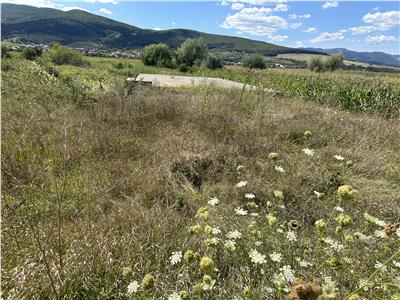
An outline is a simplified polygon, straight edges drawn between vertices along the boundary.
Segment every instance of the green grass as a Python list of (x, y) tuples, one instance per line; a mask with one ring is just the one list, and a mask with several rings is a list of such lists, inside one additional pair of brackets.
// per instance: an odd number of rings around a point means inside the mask
[[(132, 87), (126, 84), (124, 70), (114, 68), (115, 60), (91, 59), (91, 68), (61, 66), (59, 78), (51, 77), (41, 65), (14, 57), (2, 64), (9, 65), (2, 72), (2, 295), (6, 299), (165, 299), (174, 292), (187, 291), (192, 299), (287, 299), (290, 289), (292, 300), (301, 280), (312, 285), (316, 294), (322, 288), (324, 296), (319, 299), (345, 299), (354, 292), (362, 299), (398, 299), (398, 271), (400, 237), (386, 228), (390, 235), (382, 237), (382, 221), (398, 230), (400, 224), (399, 214), (400, 146), (398, 142), (399, 123), (397, 118), (386, 119), (376, 114), (364, 114), (282, 95), (273, 95), (262, 91), (244, 92), (202, 87), (179, 89)], [(149, 273), (155, 277), (155, 286), (127, 295), (128, 284), (141, 280)], [(350, 185), (359, 192), (355, 199), (339, 198), (336, 190), (342, 185)], [(238, 230), (242, 235), (232, 252), (225, 247), (228, 232)], [(193, 260), (170, 263), (171, 252), (195, 252)], [(202, 256), (212, 257), (216, 270), (201, 269), (199, 263)], [(265, 256), (266, 262), (260, 265), (253, 263), (248, 254), (254, 249)], [(352, 219), (351, 225), (340, 221), (337, 205)], [(313, 224), (320, 219), (327, 221), (326, 231), (320, 234)], [(283, 266), (290, 266), (296, 279), (282, 277)], [(210, 291), (203, 283), (206, 272), (216, 283)], [(222, 232), (214, 236), (205, 232), (206, 224)], [(201, 233), (189, 234), (190, 226), (201, 225)], [(239, 76), (244, 70), (227, 69), (225, 74)], [(135, 72), (145, 69), (140, 63), (131, 62)], [(207, 203), (213, 196), (219, 199), (219, 205), (211, 206)], [(198, 213), (200, 207), (208, 207), (208, 217)], [(247, 216), (239, 216), (234, 211), (238, 207), (247, 212)], [(286, 234), (294, 231), (297, 241), (289, 241)], [(268, 159), (269, 152), (278, 152), (278, 160)], [(368, 213), (380, 220), (365, 220), (364, 213)], [(274, 262), (269, 256), (275, 252), (282, 256)], [(314, 150), (314, 156), (304, 154), (305, 147)], [(362, 80), (362, 74), (351, 74), (353, 79)], [(284, 174), (275, 170), (277, 164), (285, 169)], [(313, 191), (323, 192), (326, 196), (318, 198)], [(243, 180), (248, 184), (241, 188), (235, 186)], [(295, 220), (301, 225), (294, 229), (291, 220)], [(334, 155), (344, 156), (344, 161), (335, 160)], [(287, 70), (274, 74), (290, 76)], [(271, 216), (277, 217), (277, 224), (271, 223)], [(315, 76), (305, 72), (295, 76)], [(277, 190), (282, 191), (284, 197), (277, 197)], [(213, 237), (218, 238), (219, 244), (213, 245)], [(345, 76), (349, 73), (338, 73), (331, 76)], [(254, 199), (245, 198), (250, 193), (255, 195)], [(347, 166), (348, 159), (353, 161), (353, 166)]]

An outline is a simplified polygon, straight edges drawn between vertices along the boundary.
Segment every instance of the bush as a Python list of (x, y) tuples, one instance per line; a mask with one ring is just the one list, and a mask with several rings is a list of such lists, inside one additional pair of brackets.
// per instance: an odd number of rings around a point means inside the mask
[(325, 65), (321, 58), (314, 56), (310, 58), (308, 62), (308, 67), (311, 71), (318, 72), (324, 72), (325, 70)]
[(173, 68), (174, 66), (172, 59), (171, 52), (170, 48), (165, 44), (151, 44), (153, 45), (146, 46), (143, 51), (141, 55), (141, 59), (144, 64), (146, 65)]
[(25, 48), (22, 53), (23, 57), (28, 60), (33, 60), (37, 57), (40, 57), (42, 54), (43, 53), (41, 49), (34, 47), (32, 48)]
[(90, 63), (84, 59), (80, 53), (69, 48), (59, 45), (53, 45), (51, 49), (48, 54), (48, 55), (50, 59), (54, 64), (59, 65), (67, 64), (81, 67), (86, 66), (88, 66)]
[(243, 63), (244, 66), (249, 68), (252, 69), (265, 69), (266, 67), (266, 62), (263, 56), (258, 54), (254, 54), (244, 58)]
[(338, 69), (342, 67), (344, 58), (343, 54), (339, 53), (328, 57), (329, 58), (326, 58), (324, 62), (325, 68), (327, 70), (333, 71)]
[(178, 65), (184, 64), (191, 67), (195, 65), (200, 65), (207, 57), (208, 53), (208, 49), (203, 39), (200, 38), (196, 39), (188, 39), (178, 48), (177, 53), (177, 61)]
[(205, 62), (205, 66), (210, 69), (214, 70), (215, 69), (223, 68), (223, 62), (221, 58), (219, 57), (212, 56), (208, 56)]

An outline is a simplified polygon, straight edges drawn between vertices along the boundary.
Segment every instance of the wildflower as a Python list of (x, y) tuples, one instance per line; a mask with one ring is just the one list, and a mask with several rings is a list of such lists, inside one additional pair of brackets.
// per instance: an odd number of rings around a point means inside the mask
[(279, 158), (279, 154), (275, 152), (272, 152), (268, 154), (268, 158), (272, 160), (275, 160)]
[(378, 219), (378, 220), (375, 221), (375, 224), (381, 227), (385, 227), (386, 225), (387, 224), (383, 221)]
[(171, 264), (172, 265), (179, 264), (177, 263), (181, 262), (182, 256), (182, 251), (175, 251), (177, 252), (172, 252), (172, 254), (169, 259)]
[(397, 227), (396, 234), (399, 238), (400, 236), (400, 226), (398, 229)]
[(209, 207), (200, 207), (197, 212), (196, 217), (201, 218), (199, 219), (207, 220), (209, 215), (208, 208)]
[(193, 261), (194, 261), (195, 257), (195, 255), (192, 250), (187, 250), (184, 255), (184, 260), (189, 263)]
[(325, 262), (327, 265), (333, 268), (340, 266), (340, 261), (335, 257), (331, 257), (327, 259), (326, 258)]
[(212, 233), (212, 229), (213, 229), (210, 225), (206, 225), (204, 229), (204, 232), (207, 234), (211, 235)]
[(320, 199), (324, 197), (326, 195), (324, 194), (326, 193), (315, 191), (312, 192), (317, 196), (317, 199)]
[(338, 155), (334, 155), (334, 158), (339, 161), (343, 161), (345, 158), (342, 156)]
[(274, 227), (277, 223), (277, 218), (271, 215), (268, 215), (267, 218), (268, 225), (271, 227)]
[(180, 296), (182, 300), (186, 300), (189, 299), (189, 293), (185, 290), (183, 290), (179, 292), (179, 296)]
[(238, 188), (241, 188), (247, 186), (247, 181), (242, 181), (236, 184), (237, 189)]
[(374, 235), (379, 238), (386, 238), (386, 234), (385, 230), (375, 230)]
[(219, 244), (220, 240), (218, 238), (214, 237), (215, 238), (207, 239), (205, 240), (204, 243), (207, 247), (211, 247), (216, 246)]
[(132, 295), (138, 291), (139, 287), (139, 283), (135, 280), (136, 281), (132, 281), (127, 287), (127, 293), (128, 295)]
[(214, 264), (213, 260), (209, 257), (205, 256), (203, 256), (200, 261), (200, 264), (199, 264), (201, 271), (202, 271), (206, 274), (212, 274), (214, 271)]
[(249, 252), (249, 256), (254, 264), (265, 264), (266, 262), (266, 256), (260, 253), (255, 249), (254, 249)]
[(371, 215), (367, 213), (364, 213), (364, 218), (367, 222), (375, 224), (378, 220), (378, 218), (374, 217)]
[(218, 205), (219, 203), (219, 199), (215, 197), (211, 198), (208, 202), (208, 205), (213, 206)]
[(244, 216), (248, 214), (249, 213), (245, 210), (239, 207), (235, 209), (235, 213), (238, 215)]
[(322, 289), (322, 295), (327, 299), (337, 299), (336, 295), (337, 289), (333, 281), (329, 279), (324, 285)]
[(205, 290), (211, 290), (213, 288), (216, 281), (217, 280), (213, 280), (210, 275), (204, 275), (203, 278), (203, 282), (202, 289)]
[(291, 229), (295, 230), (299, 228), (300, 227), (300, 223), (296, 220), (290, 220), (288, 223), (288, 227)]
[(398, 268), (400, 269), (400, 262), (394, 261), (393, 260), (393, 265)]
[(309, 262), (302, 260), (301, 261), (300, 259), (299, 264), (300, 267), (304, 267), (304, 268), (312, 266), (313, 264)]
[(211, 234), (212, 233), (213, 235), (217, 235), (221, 233), (221, 229), (220, 231), (219, 227), (214, 227), (213, 226)]
[(255, 195), (251, 193), (246, 193), (245, 196), (246, 199), (254, 199), (255, 197)]
[(307, 148), (305, 148), (301, 150), (305, 153), (305, 154), (309, 156), (313, 156), (314, 154), (314, 150)]
[(259, 216), (259, 214), (254, 212), (249, 214), (251, 215), (249, 216), (257, 217), (255, 216)]
[(195, 284), (192, 288), (192, 293), (195, 294), (201, 294), (203, 291), (202, 287), (202, 283), (199, 283)]
[(335, 207), (334, 209), (338, 212), (339, 212), (343, 213), (344, 211), (344, 209), (340, 207)]
[(327, 224), (324, 219), (320, 219), (316, 221), (315, 224), (316, 229), (321, 233), (324, 233), (326, 231), (327, 225)]
[(341, 214), (335, 218), (335, 219), (338, 224), (343, 227), (346, 227), (351, 225), (352, 223), (352, 219), (349, 215)]
[(348, 160), (346, 163), (347, 168), (348, 167), (352, 167), (353, 165), (353, 161), (352, 160)]
[(281, 173), (285, 172), (284, 168), (281, 166), (276, 165), (275, 168), (275, 170)]
[(382, 263), (378, 261), (377, 261), (374, 266), (376, 270), (377, 269), (378, 269), (383, 272), (386, 271), (387, 268), (386, 265), (385, 265)]
[(189, 233), (194, 234), (198, 234), (201, 230), (201, 226), (198, 224), (194, 225), (189, 228)]
[(282, 258), (282, 255), (279, 253), (273, 252), (273, 253), (269, 255), (271, 260), (275, 262), (281, 262)]
[(258, 205), (254, 202), (248, 202), (246, 205), (248, 209), (257, 209), (258, 207)]
[(169, 300), (182, 300), (181, 295), (175, 292), (169, 296), (168, 299)]
[(311, 137), (312, 134), (311, 131), (308, 130), (303, 133), (304, 137), (308, 138)]
[(296, 285), (292, 287), (290, 294), (288, 296), (288, 300), (316, 300), (322, 294), (322, 290), (320, 286), (310, 283), (302, 283)]
[(249, 287), (245, 287), (243, 291), (243, 295), (244, 299), (251, 299), (252, 297), (252, 292), (250, 288)]
[(351, 200), (355, 199), (356, 195), (357, 195), (358, 191), (354, 189), (349, 185), (343, 185), (339, 187), (337, 191), (337, 195), (343, 200)]
[(295, 279), (294, 272), (291, 267), (290, 265), (285, 265), (280, 269), (285, 280), (289, 283), (293, 282)]
[(242, 172), (244, 168), (243, 165), (239, 165), (236, 170), (237, 170), (238, 173), (241, 173)]
[(344, 247), (341, 243), (334, 241), (332, 238), (328, 237), (322, 240), (327, 244), (335, 251), (341, 251)]
[(352, 235), (345, 235), (344, 239), (346, 243), (350, 243), (354, 242), (354, 239)]
[(262, 234), (262, 232), (260, 230), (254, 229), (249, 232), (254, 236), (258, 238), (261, 238)]
[(289, 230), (286, 235), (286, 238), (287, 240), (292, 242), (297, 241), (297, 237), (295, 233), (295, 232)]
[(225, 236), (229, 239), (234, 239), (232, 240), (240, 239), (242, 235), (239, 231), (235, 230), (233, 231), (231, 231)]
[(261, 241), (257, 241), (253, 244), (256, 244), (254, 245), (258, 247), (261, 246), (263, 242)]
[(279, 190), (275, 190), (273, 193), (275, 198), (279, 199), (280, 200), (284, 200), (284, 196), (283, 192)]
[(122, 270), (122, 274), (124, 278), (128, 278), (132, 276), (133, 274), (132, 268), (130, 267), (123, 267)]
[(142, 280), (141, 285), (141, 286), (144, 290), (149, 289), (150, 289), (154, 286), (155, 280), (151, 273), (147, 274), (146, 274)]
[(229, 251), (232, 252), (236, 250), (236, 241), (232, 240), (227, 240), (224, 244), (224, 248)]

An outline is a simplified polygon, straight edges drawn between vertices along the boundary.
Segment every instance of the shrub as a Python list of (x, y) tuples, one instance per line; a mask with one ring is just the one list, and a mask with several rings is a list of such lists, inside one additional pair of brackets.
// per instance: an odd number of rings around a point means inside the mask
[(188, 39), (178, 48), (177, 53), (177, 61), (178, 65), (185, 64), (189, 67), (196, 65), (200, 65), (202, 61), (206, 60), (208, 53), (208, 49), (203, 39), (199, 38), (197, 39)]
[(167, 44), (153, 44), (152, 45), (146, 46), (143, 51), (141, 55), (142, 62), (146, 65), (172, 68), (174, 66), (172, 60), (171, 51)]
[(318, 72), (324, 72), (325, 70), (325, 65), (321, 58), (313, 56), (313, 57), (310, 58), (308, 62), (308, 67), (311, 71)]
[(254, 54), (244, 58), (243, 63), (244, 66), (249, 68), (252, 69), (262, 69), (266, 68), (266, 62), (263, 56), (259, 54)]
[(335, 54), (325, 59), (324, 64), (326, 70), (334, 71), (342, 67), (344, 58), (343, 54), (339, 53), (337, 54)]
[(206, 60), (205, 61), (205, 66), (210, 69), (214, 70), (215, 69), (223, 68), (223, 62), (221, 58), (220, 57), (212, 56), (208, 56)]
[(22, 53), (24, 58), (28, 60), (33, 60), (37, 57), (40, 57), (42, 54), (43, 53), (41, 49), (34, 47), (32, 48), (25, 48)]
[(89, 64), (89, 62), (84, 59), (80, 53), (72, 49), (56, 44), (58, 45), (53, 45), (50, 51), (49, 51), (48, 55), (50, 59), (54, 64), (59, 65), (67, 64), (81, 67), (90, 65)]

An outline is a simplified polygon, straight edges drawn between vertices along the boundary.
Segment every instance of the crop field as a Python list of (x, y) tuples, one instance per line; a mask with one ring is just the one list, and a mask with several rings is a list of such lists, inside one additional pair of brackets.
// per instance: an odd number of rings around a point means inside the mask
[[(200, 68), (186, 74), (168, 69), (144, 66), (140, 61), (99, 58), (89, 58), (90, 65), (83, 67), (67, 65), (56, 66), (25, 60), (15, 55), (2, 61), (2, 298), (7, 299), (283, 299), (399, 300), (400, 295), (400, 79), (398, 75), (340, 71), (318, 74), (303, 70), (268, 69), (257, 71), (235, 68), (212, 71)], [(277, 93), (202, 87), (174, 89), (132, 86), (125, 80), (142, 72), (220, 77), (274, 89)]]

